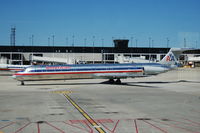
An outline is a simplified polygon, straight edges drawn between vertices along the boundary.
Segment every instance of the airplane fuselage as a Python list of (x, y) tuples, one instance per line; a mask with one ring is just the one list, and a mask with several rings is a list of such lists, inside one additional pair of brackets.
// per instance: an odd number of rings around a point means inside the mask
[(131, 77), (135, 77), (142, 76), (144, 73), (144, 68), (142, 67), (136, 66), (133, 64), (83, 64), (81, 65), (49, 65), (33, 66), (29, 67), (23, 71), (17, 73), (12, 76), (17, 80), (22, 81), (40, 80), (61, 79), (80, 79), (97, 78), (116, 79)]

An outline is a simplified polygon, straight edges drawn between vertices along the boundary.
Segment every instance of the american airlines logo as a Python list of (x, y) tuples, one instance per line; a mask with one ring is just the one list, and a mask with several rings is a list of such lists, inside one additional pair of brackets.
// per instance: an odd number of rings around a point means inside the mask
[(46, 67), (47, 70), (52, 69), (68, 69), (72, 67), (64, 66), (55, 66), (51, 67), (53, 66), (48, 67), (50, 66)]
[(175, 61), (175, 56), (174, 58), (173, 54), (170, 54), (166, 57), (166, 61)]

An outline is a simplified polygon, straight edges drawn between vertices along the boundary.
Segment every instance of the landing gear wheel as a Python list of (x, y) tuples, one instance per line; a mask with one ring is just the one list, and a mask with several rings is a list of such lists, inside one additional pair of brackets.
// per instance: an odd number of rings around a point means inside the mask
[(114, 79), (109, 79), (109, 83), (112, 84), (114, 83)]
[(121, 80), (119, 79), (118, 79), (114, 82), (117, 84), (121, 84)]
[(21, 85), (24, 85), (24, 81), (21, 81)]

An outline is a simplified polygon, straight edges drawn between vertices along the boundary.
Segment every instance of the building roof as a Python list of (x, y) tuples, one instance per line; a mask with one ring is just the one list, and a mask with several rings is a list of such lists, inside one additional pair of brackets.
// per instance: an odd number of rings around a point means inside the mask
[(49, 53), (53, 52), (62, 53), (94, 53), (103, 53), (101, 52), (108, 53), (166, 53), (168, 52), (170, 48), (160, 48), (136, 47), (127, 48), (109, 47), (80, 47), (76, 46), (72, 47), (57, 46), (51, 47), (53, 46), (0, 46), (0, 52), (38, 52)]

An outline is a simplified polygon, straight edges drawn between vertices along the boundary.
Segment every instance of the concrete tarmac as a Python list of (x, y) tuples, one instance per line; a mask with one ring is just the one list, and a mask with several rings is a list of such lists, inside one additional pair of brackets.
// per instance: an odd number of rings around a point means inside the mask
[(192, 69), (188, 68), (179, 68), (181, 69), (171, 71), (155, 76), (131, 79), (122, 79), (122, 84), (118, 85), (114, 84), (108, 84), (105, 79), (70, 80), (25, 82), (24, 86), (20, 86), (20, 82), (16, 81), (10, 76), (0, 76), (0, 133), (83, 133), (91, 133), (95, 132), (106, 133), (187, 133), (200, 133), (200, 69), (196, 68)]

